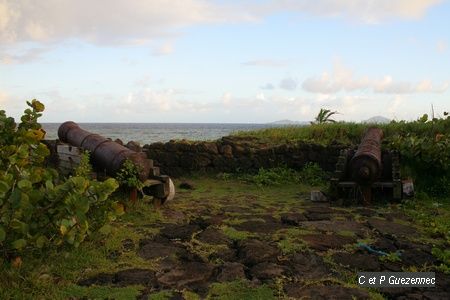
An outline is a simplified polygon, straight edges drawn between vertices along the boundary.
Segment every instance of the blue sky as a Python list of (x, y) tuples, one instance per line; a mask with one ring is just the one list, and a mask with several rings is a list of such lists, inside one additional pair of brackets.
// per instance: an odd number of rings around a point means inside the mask
[(284, 119), (311, 121), (321, 107), (339, 111), (338, 120), (360, 121), (380, 114), (389, 118), (412, 120), (429, 111), (432, 103), (437, 114), (450, 110), (450, 48), (450, 5), (447, 1), (431, 0), (386, 0), (370, 1), (294, 0), (260, 1), (142, 0), (52, 1), (0, 0), (0, 108), (17, 118), (25, 107), (25, 101), (36, 97), (47, 106), (42, 122), (61, 122), (69, 119), (79, 122), (198, 122), (261, 123)]

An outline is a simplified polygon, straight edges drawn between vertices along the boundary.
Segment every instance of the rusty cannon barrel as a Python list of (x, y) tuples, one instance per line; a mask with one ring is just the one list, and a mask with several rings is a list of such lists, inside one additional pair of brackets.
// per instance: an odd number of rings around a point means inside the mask
[(366, 132), (356, 152), (350, 162), (350, 171), (352, 179), (361, 185), (369, 185), (374, 182), (380, 177), (382, 169), (381, 150), (381, 141), (383, 137), (383, 131), (379, 128), (369, 128)]
[(148, 159), (145, 153), (137, 152), (131, 150), (119, 144), (97, 134), (92, 133), (82, 129), (75, 122), (67, 121), (60, 126), (58, 130), (58, 136), (61, 141), (86, 150), (90, 151), (93, 165), (97, 170), (105, 170), (108, 175), (115, 175), (117, 171), (119, 171), (126, 159), (131, 161), (137, 166), (139, 167), (139, 177), (141, 181), (145, 181), (149, 177), (150, 171), (153, 166), (152, 161)]

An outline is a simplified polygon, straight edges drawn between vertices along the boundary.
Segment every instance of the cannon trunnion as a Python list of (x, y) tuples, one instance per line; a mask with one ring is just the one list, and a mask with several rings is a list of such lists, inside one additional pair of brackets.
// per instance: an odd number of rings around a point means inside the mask
[(338, 199), (342, 199), (347, 202), (360, 203), (368, 205), (375, 199), (380, 198), (392, 200), (400, 200), (402, 196), (402, 183), (400, 175), (400, 166), (398, 153), (394, 151), (381, 151), (381, 143), (383, 136), (383, 131), (378, 128), (369, 128), (363, 137), (357, 150), (346, 149), (341, 151), (338, 161), (336, 165), (336, 169), (331, 179), (330, 191), (333, 198)]
[[(139, 171), (139, 178), (144, 184), (143, 193), (151, 195), (161, 203), (174, 198), (175, 190), (172, 180), (167, 175), (160, 175), (159, 168), (153, 166), (153, 161), (147, 158), (146, 153), (133, 151), (111, 140), (97, 134), (82, 129), (74, 122), (68, 121), (60, 125), (58, 132), (58, 136), (61, 142), (69, 144), (70, 153), (73, 153), (75, 147), (76, 153), (79, 153), (78, 148), (89, 151), (92, 165), (97, 172), (111, 176), (115, 176), (117, 172), (121, 169), (125, 161), (129, 160), (137, 166)], [(57, 151), (60, 157), (67, 155), (67, 151)]]

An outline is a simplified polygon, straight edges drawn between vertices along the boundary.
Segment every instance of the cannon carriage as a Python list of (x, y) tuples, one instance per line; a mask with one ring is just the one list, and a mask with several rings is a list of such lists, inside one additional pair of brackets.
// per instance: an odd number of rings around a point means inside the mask
[(361, 204), (368, 205), (377, 200), (382, 200), (397, 201), (402, 198), (403, 188), (401, 177), (399, 155), (396, 151), (387, 151), (381, 149), (381, 144), (383, 137), (383, 131), (378, 128), (369, 128), (365, 133), (356, 151), (352, 149), (346, 149), (341, 151), (336, 167), (330, 183), (330, 193), (333, 199), (338, 200), (342, 200), (346, 203)]
[(77, 124), (71, 121), (67, 121), (59, 126), (58, 133), (59, 140), (65, 144), (57, 146), (57, 153), (62, 167), (70, 167), (78, 160), (82, 149), (89, 151), (92, 164), (97, 173), (109, 176), (115, 176), (122, 167), (126, 160), (131, 161), (137, 168), (139, 172), (139, 179), (144, 183), (143, 192), (147, 195), (153, 196), (157, 203), (163, 203), (174, 198), (175, 192), (174, 185), (170, 177), (160, 174), (159, 168), (154, 166), (152, 160), (147, 158), (146, 153), (133, 151), (111, 140), (97, 134), (84, 130)]

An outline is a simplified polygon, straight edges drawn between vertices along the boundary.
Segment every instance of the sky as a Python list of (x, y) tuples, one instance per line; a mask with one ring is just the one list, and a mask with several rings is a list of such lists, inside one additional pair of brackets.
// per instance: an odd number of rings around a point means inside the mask
[(35, 98), (47, 105), (41, 122), (149, 122), (224, 123), (263, 123), (286, 119), (301, 121), (312, 121), (322, 107), (338, 112), (335, 120), (360, 121), (378, 115), (397, 120), (413, 120), (430, 111), (432, 105), (437, 116), (450, 109), (450, 2), (437, 0), (242, 0), (238, 1), (168, 0), (0, 0), (0, 109), (6, 110), (7, 115), (19, 118), (28, 100)]

